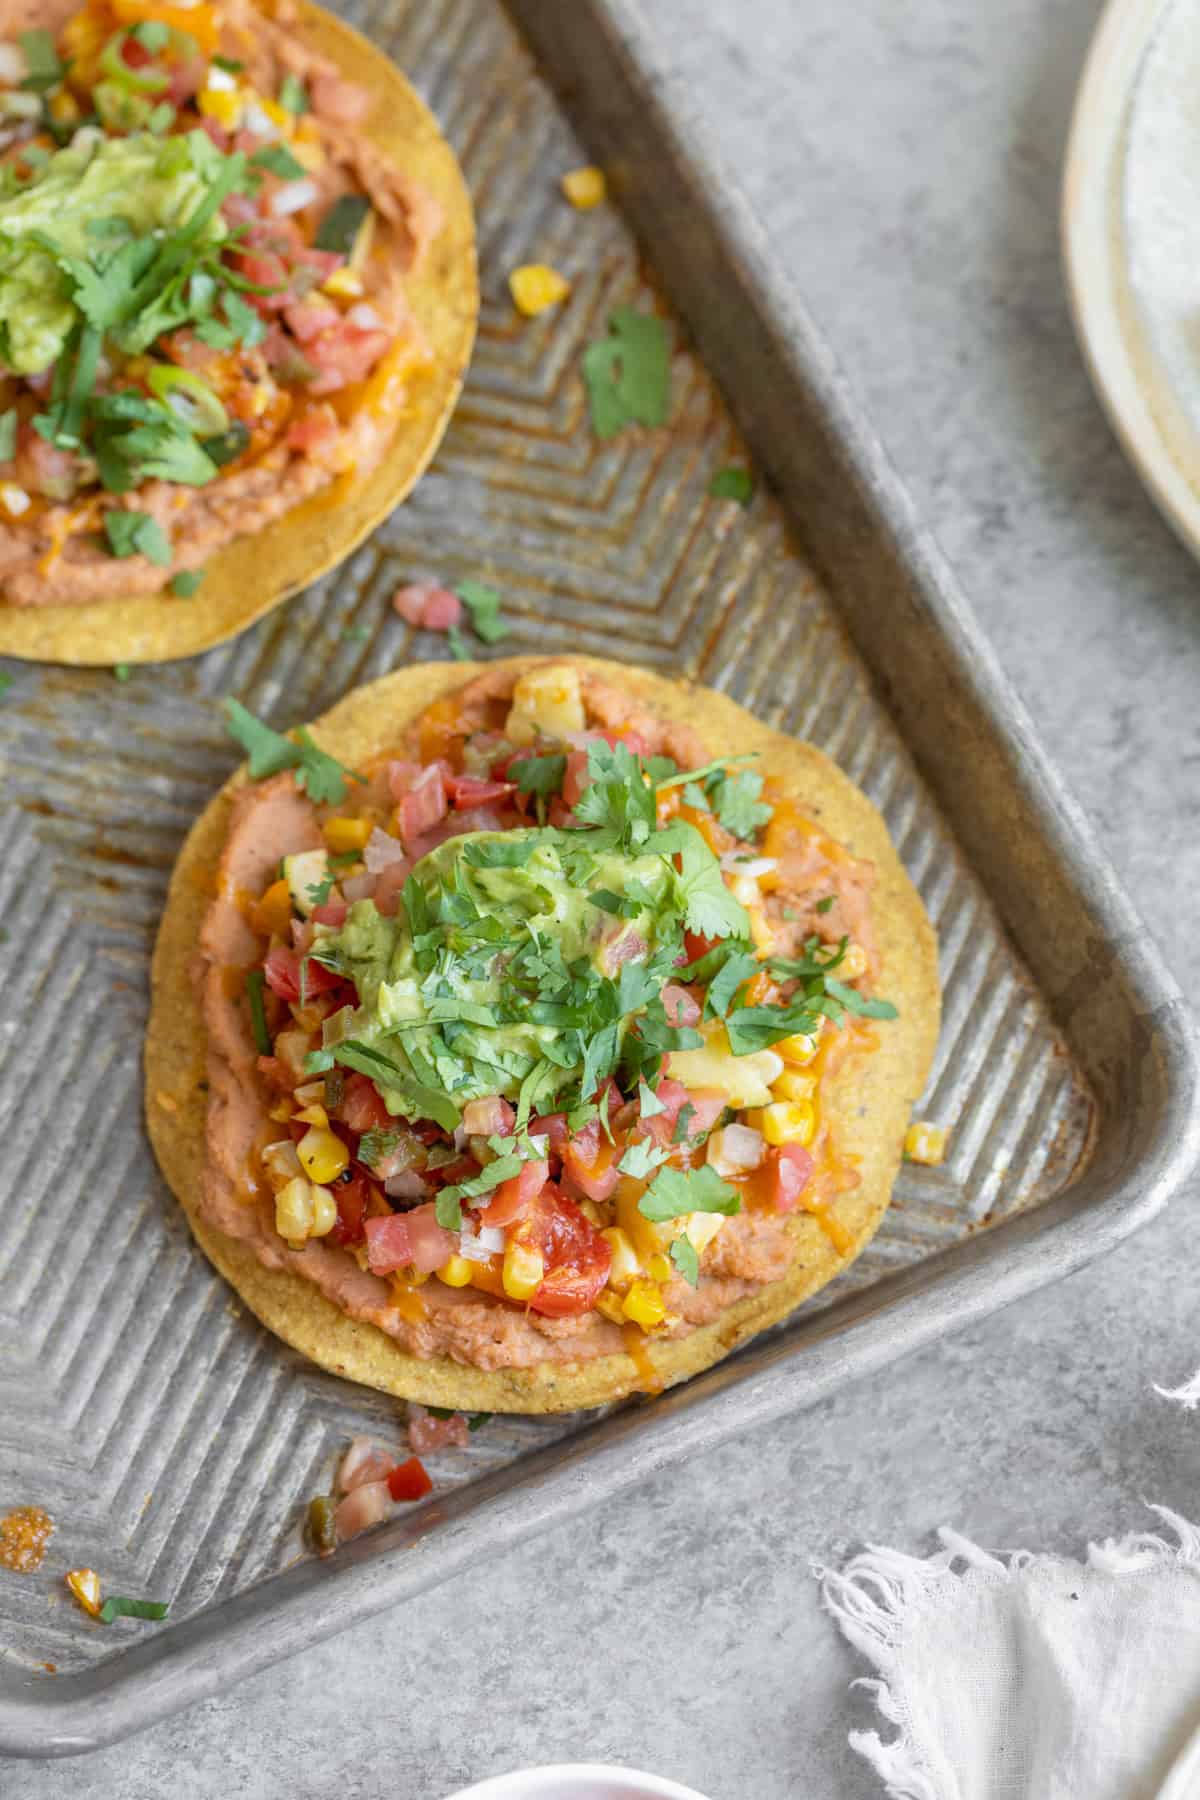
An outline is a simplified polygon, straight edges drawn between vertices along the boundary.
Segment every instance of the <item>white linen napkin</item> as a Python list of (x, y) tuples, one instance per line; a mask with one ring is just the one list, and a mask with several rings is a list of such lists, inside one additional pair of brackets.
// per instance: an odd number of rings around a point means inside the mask
[(872, 1662), (879, 1679), (867, 1682), (882, 1718), (898, 1729), (886, 1743), (877, 1731), (851, 1732), (850, 1741), (880, 1775), (892, 1800), (1186, 1800), (1200, 1796), (1200, 1529), (1162, 1507), (1152, 1507), (1177, 1541), (1144, 1532), (1088, 1546), (1085, 1561), (1020, 1551), (1002, 1560), (944, 1527), (939, 1533), (943, 1548), (924, 1560), (872, 1545), (839, 1572), (816, 1568), (824, 1603), (848, 1640)]

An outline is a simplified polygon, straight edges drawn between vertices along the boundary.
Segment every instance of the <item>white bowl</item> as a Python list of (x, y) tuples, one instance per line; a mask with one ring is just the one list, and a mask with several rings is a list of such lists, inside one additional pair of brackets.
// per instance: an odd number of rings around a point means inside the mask
[(585, 1765), (563, 1765), (518, 1771), (495, 1777), (452, 1796), (448, 1800), (707, 1800), (704, 1795), (661, 1777), (623, 1768), (589, 1764)]

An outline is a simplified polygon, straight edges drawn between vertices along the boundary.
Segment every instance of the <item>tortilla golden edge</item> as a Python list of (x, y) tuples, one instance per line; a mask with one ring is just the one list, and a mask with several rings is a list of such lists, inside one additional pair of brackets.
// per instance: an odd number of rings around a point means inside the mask
[[(707, 1368), (748, 1338), (780, 1320), (849, 1265), (870, 1241), (888, 1206), (912, 1106), (923, 1090), (941, 1022), (936, 938), (876, 808), (822, 752), (766, 727), (725, 695), (599, 658), (526, 656), (488, 664), (423, 664), (402, 669), (348, 695), (312, 727), (317, 742), (350, 765), (384, 749), (435, 699), (488, 669), (521, 671), (540, 663), (566, 661), (617, 682), (665, 719), (683, 720), (699, 730), (711, 755), (759, 750), (761, 770), (776, 775), (832, 836), (878, 869), (872, 912), (880, 953), (879, 991), (898, 1004), (899, 1018), (879, 1026), (880, 1050), (832, 1080), (825, 1097), (841, 1148), (861, 1157), (862, 1185), (838, 1200), (835, 1215), (853, 1238), (849, 1251), (838, 1253), (813, 1217), (800, 1212), (790, 1222), (798, 1259), (787, 1277), (734, 1304), (719, 1319), (676, 1342), (647, 1340), (646, 1351), (665, 1387)], [(206, 1112), (204, 1027), (188, 970), (211, 891), (207, 878), (223, 849), (233, 793), (246, 779), (244, 768), (213, 799), (187, 837), (173, 875), (152, 964), (152, 1002), (146, 1042), (146, 1099), (149, 1133), (160, 1165), (206, 1255), (263, 1324), (323, 1369), (395, 1396), (468, 1411), (547, 1413), (595, 1407), (644, 1388), (644, 1375), (624, 1353), (573, 1365), (549, 1363), (525, 1370), (482, 1371), (442, 1358), (426, 1360), (410, 1356), (378, 1328), (350, 1320), (300, 1276), (265, 1269), (248, 1249), (207, 1227), (198, 1213)]]
[(231, 638), (344, 561), (413, 489), (440, 445), (463, 385), (474, 342), (480, 305), (473, 211), (462, 170), (430, 111), (397, 65), (357, 31), (309, 0), (298, 0), (306, 38), (378, 98), (362, 130), (442, 203), (446, 223), (408, 287), (413, 309), (433, 351), (432, 365), (412, 378), (405, 412), (377, 469), (362, 479), (349, 472), (257, 533), (237, 540), (210, 560), (204, 583), (191, 600), (164, 594), (52, 607), (0, 605), (0, 654), (73, 666), (155, 663), (196, 655)]

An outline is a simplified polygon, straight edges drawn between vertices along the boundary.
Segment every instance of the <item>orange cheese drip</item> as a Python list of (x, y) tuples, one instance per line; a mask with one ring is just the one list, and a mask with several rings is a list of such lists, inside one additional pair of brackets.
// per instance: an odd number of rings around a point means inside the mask
[(664, 1382), (649, 1353), (645, 1335), (639, 1326), (631, 1322), (622, 1326), (622, 1335), (625, 1352), (635, 1364), (640, 1377), (640, 1390), (649, 1394), (657, 1394), (663, 1391)]

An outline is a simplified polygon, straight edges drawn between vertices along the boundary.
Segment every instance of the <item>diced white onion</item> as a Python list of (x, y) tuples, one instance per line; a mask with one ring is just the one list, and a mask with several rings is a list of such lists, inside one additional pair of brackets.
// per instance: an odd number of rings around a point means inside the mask
[(205, 85), (209, 90), (217, 92), (236, 92), (238, 84), (234, 74), (214, 63), (209, 66), (205, 80)]
[(349, 904), (361, 899), (368, 898), (374, 893), (377, 881), (377, 874), (369, 872), (351, 877), (341, 882), (342, 895)]
[(383, 328), (384, 322), (379, 313), (369, 303), (361, 302), (350, 308), (346, 315), (346, 322), (356, 329), (371, 330)]
[(729, 852), (722, 856), (720, 860), (722, 869), (739, 876), (747, 877), (753, 880), (758, 880), (763, 876), (776, 870), (778, 863), (776, 858), (762, 857), (745, 859), (734, 852)]
[(461, 1234), (460, 1239), (459, 1252), (464, 1259), (476, 1263), (486, 1263), (490, 1258), (491, 1252), (484, 1248), (479, 1238), (464, 1230)]
[(378, 827), (374, 827), (364, 849), (364, 859), (368, 872), (376, 874), (394, 862), (405, 859), (404, 847), (400, 840), (383, 831)]
[(764, 1153), (764, 1140), (757, 1130), (736, 1124), (732, 1124), (710, 1136), (706, 1158), (720, 1176), (728, 1176), (747, 1172), (760, 1166)]
[(275, 1142), (265, 1147), (260, 1156), (267, 1170), (286, 1180), (292, 1179), (303, 1174), (295, 1144), (291, 1139)]
[(7, 90), (0, 93), (0, 113), (6, 117), (33, 120), (40, 119), (42, 112), (42, 101), (40, 95), (19, 90)]
[(245, 106), (242, 123), (244, 128), (269, 141), (277, 140), (281, 135), (277, 124), (255, 100), (248, 100)]
[(538, 1160), (544, 1160), (547, 1156), (549, 1151), (550, 1139), (548, 1134), (528, 1134), (528, 1142), (534, 1150)]
[(355, 1488), (339, 1504), (334, 1513), (334, 1523), (339, 1538), (345, 1541), (389, 1517), (393, 1510), (387, 1481), (375, 1481)]
[(504, 1231), (498, 1227), (480, 1226), (476, 1241), (486, 1250), (489, 1255), (503, 1253), (506, 1242)]
[(467, 1145), (469, 1134), (464, 1126), (460, 1123), (454, 1130), (453, 1135), (453, 1140), (455, 1148), (461, 1151), (465, 1149)]
[(20, 517), (29, 509), (32, 503), (29, 494), (22, 488), (12, 483), (2, 483), (0, 487), (0, 502), (10, 517)]
[(18, 87), (26, 78), (29, 72), (25, 55), (19, 44), (11, 42), (0, 42), (0, 82)]
[(384, 1190), (389, 1198), (420, 1200), (426, 1196), (427, 1186), (419, 1172), (409, 1169), (389, 1177), (384, 1184)]
[(287, 216), (298, 212), (314, 204), (319, 196), (319, 190), (315, 182), (306, 177), (285, 184), (275, 192), (270, 201), (270, 210), (276, 216)]
[(73, 135), (70, 142), (71, 150), (82, 151), (86, 150), (94, 152), (105, 140), (105, 135), (99, 127), (88, 125), (80, 127)]

